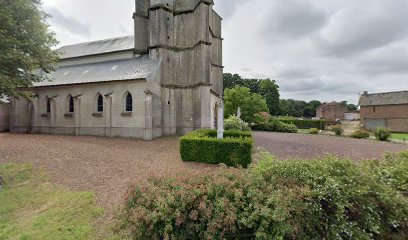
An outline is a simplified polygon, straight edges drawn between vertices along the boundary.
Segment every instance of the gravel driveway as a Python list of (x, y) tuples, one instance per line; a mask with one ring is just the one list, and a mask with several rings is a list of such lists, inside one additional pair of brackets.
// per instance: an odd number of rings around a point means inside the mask
[(4, 133), (0, 135), (0, 163), (33, 163), (35, 167), (44, 168), (56, 182), (75, 190), (95, 192), (99, 204), (108, 209), (109, 215), (122, 203), (122, 199), (129, 185), (146, 179), (150, 176), (159, 175), (169, 175), (177, 173), (191, 171), (202, 171), (215, 166), (195, 163), (186, 163), (181, 161), (179, 153), (179, 142), (177, 137), (163, 138), (148, 142), (140, 140), (122, 139), (113, 139), (94, 137), (85, 137), (42, 135), (19, 135)]
[[(111, 213), (121, 204), (121, 200), (130, 184), (145, 180), (150, 176), (157, 175), (168, 175), (179, 173), (210, 170), (216, 168), (216, 166), (194, 163), (186, 163), (181, 161), (179, 153), (179, 142), (177, 137), (162, 138), (149, 142), (140, 140), (120, 139), (113, 139), (94, 137), (85, 137), (42, 135), (19, 135), (4, 133), (0, 135), (0, 162), (27, 163), (33, 163), (35, 167), (45, 168), (56, 182), (75, 190), (91, 191), (96, 193), (97, 201)], [(350, 157), (354, 159), (379, 158), (384, 151), (397, 151), (408, 149), (406, 145), (378, 142), (371, 140), (356, 140), (348, 138), (325, 136), (318, 136), (302, 134), (286, 134), (263, 132), (254, 132), (256, 146), (262, 146), (276, 156), (283, 159), (295, 156), (303, 158), (309, 158), (329, 153)]]
[(355, 160), (368, 159), (378, 159), (382, 157), (384, 152), (396, 152), (404, 150), (408, 150), (408, 145), (376, 141), (374, 140), (362, 140), (343, 137), (339, 137), (323, 135), (297, 134), (262, 132), (253, 132), (256, 147), (261, 147), (281, 159), (286, 159), (292, 157), (297, 157), (303, 159), (308, 159), (324, 155), (328, 153), (350, 158)]

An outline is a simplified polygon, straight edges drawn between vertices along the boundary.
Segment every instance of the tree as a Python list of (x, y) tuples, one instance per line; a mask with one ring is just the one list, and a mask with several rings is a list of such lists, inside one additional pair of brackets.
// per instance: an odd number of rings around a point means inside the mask
[(347, 107), (349, 111), (354, 111), (358, 110), (358, 106), (354, 104), (348, 104)]
[(264, 80), (260, 80), (259, 83), (259, 93), (266, 101), (269, 111), (270, 115), (278, 115), (279, 113), (279, 101), (280, 97), (279, 90), (279, 86), (277, 85), (275, 80), (266, 79)]
[(224, 73), (224, 90), (228, 88), (234, 88), (236, 86), (243, 86), (243, 80), (240, 75), (236, 74), (226, 73)]
[(224, 100), (225, 104), (225, 118), (236, 114), (239, 107), (241, 108), (241, 119), (246, 122), (250, 123), (254, 122), (256, 113), (268, 111), (268, 108), (265, 99), (264, 100), (260, 94), (251, 93), (249, 88), (237, 86), (231, 89), (226, 89), (224, 94), (225, 94)]
[(58, 43), (53, 32), (50, 30), (46, 20), (48, 16), (42, 9), (41, 0), (0, 0), (0, 48), (1, 52), (0, 57), (0, 96), (18, 96), (23, 94), (18, 92), (17, 88), (28, 87), (34, 83), (46, 80), (47, 78), (38, 74), (38, 71), (49, 73), (54, 70), (54, 65), (58, 58), (58, 54), (51, 49)]

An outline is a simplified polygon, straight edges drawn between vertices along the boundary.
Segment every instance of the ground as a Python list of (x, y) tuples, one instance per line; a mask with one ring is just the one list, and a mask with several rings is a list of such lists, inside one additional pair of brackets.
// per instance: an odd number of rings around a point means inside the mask
[(350, 158), (356, 160), (375, 158), (380, 159), (385, 151), (395, 152), (404, 150), (408, 150), (408, 146), (406, 145), (386, 142), (381, 142), (373, 140), (367, 140), (355, 139), (344, 137), (339, 137), (324, 135), (296, 134), (261, 132), (254, 132), (255, 143), (256, 147), (260, 147), (264, 148), (271, 153), (281, 159), (296, 157), (304, 159), (308, 159), (324, 155), (325, 154), (333, 154)]
[[(57, 136), (45, 135), (18, 135), (5, 133), (0, 135), (0, 163), (32, 163), (35, 169), (42, 168), (51, 175), (51, 179), (56, 183), (73, 190), (92, 192), (96, 194), (97, 203), (107, 210), (104, 219), (112, 219), (114, 213), (122, 203), (123, 197), (130, 184), (142, 181), (153, 175), (168, 175), (193, 171), (206, 171), (215, 168), (216, 166), (194, 163), (186, 163), (181, 161), (179, 153), (179, 141), (177, 137), (161, 138), (150, 142), (126, 139), (113, 139), (94, 137)], [(309, 134), (290, 134), (263, 132), (254, 132), (256, 147), (263, 147), (281, 159), (292, 157), (310, 158), (327, 153), (331, 153), (356, 159), (375, 158), (380, 158), (384, 151), (399, 151), (408, 149), (407, 145), (379, 142), (372, 140), (358, 140), (342, 137), (307, 135)], [(105, 221), (97, 224), (104, 225)]]

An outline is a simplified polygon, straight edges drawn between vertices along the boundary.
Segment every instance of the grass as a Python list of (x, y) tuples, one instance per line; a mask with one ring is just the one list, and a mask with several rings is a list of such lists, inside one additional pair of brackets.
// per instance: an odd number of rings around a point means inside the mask
[(92, 193), (70, 191), (64, 188), (49, 182), (48, 178), (45, 174), (33, 169), (31, 165), (13, 164), (0, 164), (0, 176), (2, 176), (5, 182), (5, 186), (0, 192), (0, 240), (11, 239), (31, 240), (32, 239), (94, 239), (94, 230), (92, 222), (102, 214), (103, 210), (94, 204), (94, 197)]
[(393, 133), (390, 138), (392, 139), (401, 140), (407, 140), (408, 142), (408, 134), (406, 133)]
[(309, 129), (298, 129), (298, 133), (305, 134), (309, 134)]

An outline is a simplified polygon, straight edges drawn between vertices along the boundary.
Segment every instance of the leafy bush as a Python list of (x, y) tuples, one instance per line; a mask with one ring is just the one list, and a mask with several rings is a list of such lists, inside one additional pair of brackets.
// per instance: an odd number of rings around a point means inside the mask
[(173, 178), (153, 178), (146, 183), (131, 188), (126, 197), (126, 204), (120, 216), (122, 220), (119, 229), (132, 239), (405, 239), (408, 229), (408, 202), (406, 193), (408, 176), (408, 152), (397, 155), (391, 155), (382, 161), (352, 162), (354, 161), (332, 157), (308, 161), (300, 160), (290, 160), (280, 161), (265, 153), (261, 153), (259, 164), (250, 168), (249, 171), (224, 169), (199, 175), (195, 174), (186, 174)]
[(278, 118), (279, 120), (280, 121), (287, 124), (294, 124), (297, 128), (301, 129), (305, 129), (316, 128), (320, 130), (324, 130), (326, 128), (327, 124), (326, 120), (306, 120), (298, 119), (282, 118)]
[(236, 116), (230, 116), (229, 118), (224, 121), (224, 129), (227, 130), (234, 130), (245, 131), (249, 131), (252, 129), (248, 127), (248, 123), (245, 122)]
[(320, 130), (316, 128), (310, 128), (309, 131), (310, 134), (319, 134), (319, 132)]
[(264, 123), (257, 124), (252, 126), (253, 131), (254, 130), (263, 131), (277, 132), (296, 133), (298, 132), (298, 130), (296, 126), (292, 124), (287, 124), (275, 119), (271, 118), (268, 122)]
[(334, 132), (336, 136), (340, 136), (343, 135), (344, 131), (344, 130), (341, 125), (335, 125), (333, 126), (332, 126), (328, 129), (333, 132)]
[(353, 138), (362, 139), (368, 139), (370, 136), (370, 132), (369, 132), (365, 130), (357, 130), (351, 134), (352, 139)]
[(237, 167), (238, 166), (246, 167), (252, 162), (252, 154), (253, 140), (250, 132), (234, 131), (225, 131), (224, 135), (225, 139), (220, 139), (216, 138), (217, 134), (217, 130), (197, 130), (186, 135), (180, 138), (180, 151), (182, 160), (215, 164), (223, 163), (229, 166)]
[(377, 140), (382, 141), (388, 141), (389, 137), (390, 139), (391, 134), (391, 130), (386, 128), (377, 128), (374, 133)]

